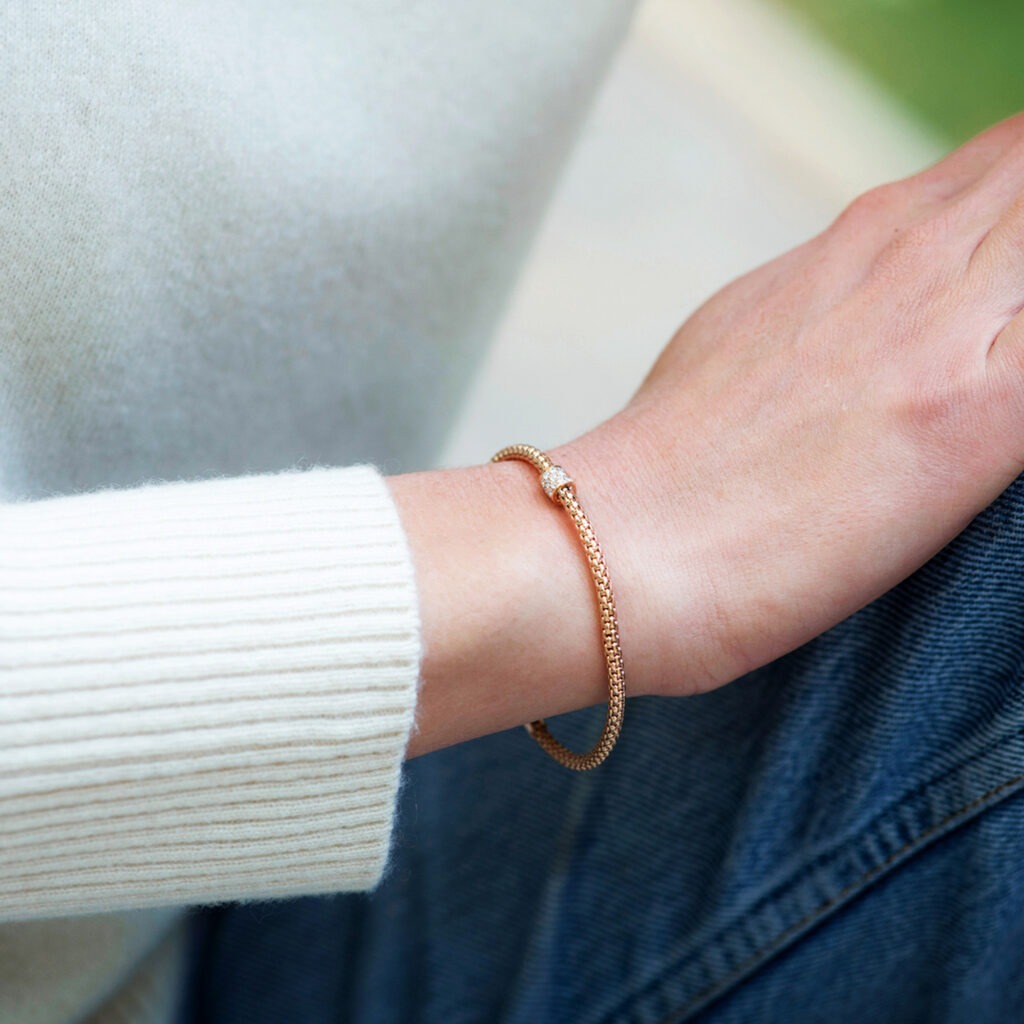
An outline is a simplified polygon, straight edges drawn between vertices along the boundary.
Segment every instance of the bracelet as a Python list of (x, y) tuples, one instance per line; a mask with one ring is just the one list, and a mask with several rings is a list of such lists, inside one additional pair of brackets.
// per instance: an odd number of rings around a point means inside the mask
[(620, 732), (624, 715), (626, 694), (621, 647), (612, 586), (602, 552), (590, 522), (576, 495), (574, 482), (563, 468), (554, 464), (548, 455), (531, 445), (517, 444), (502, 448), (490, 461), (520, 460), (531, 464), (539, 471), (542, 490), (554, 502), (565, 508), (572, 520), (581, 540), (595, 585), (599, 607), (603, 648), (608, 670), (609, 694), (605, 724), (599, 740), (589, 752), (582, 754), (570, 750), (552, 736), (543, 718), (527, 724), (525, 728), (547, 754), (568, 768), (579, 771), (592, 769), (604, 761), (614, 746)]

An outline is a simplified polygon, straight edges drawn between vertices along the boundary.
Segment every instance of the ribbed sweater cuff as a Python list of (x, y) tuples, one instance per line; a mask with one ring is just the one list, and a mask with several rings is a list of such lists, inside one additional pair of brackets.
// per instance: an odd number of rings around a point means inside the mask
[(0, 506), (0, 919), (35, 918), (145, 906), (207, 902), (372, 888), (386, 864), (396, 792), (417, 696), (419, 637), (414, 579), (405, 537), (387, 487), (373, 467), (359, 466), (149, 485)]

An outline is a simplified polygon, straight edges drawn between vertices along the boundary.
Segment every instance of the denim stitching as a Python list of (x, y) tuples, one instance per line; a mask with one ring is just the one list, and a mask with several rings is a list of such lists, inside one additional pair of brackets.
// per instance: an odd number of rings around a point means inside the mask
[(694, 1007), (703, 1001), (708, 1002), (723, 994), (756, 960), (768, 957), (792, 935), (808, 926), (814, 919), (820, 917), (853, 892), (867, 887), (880, 875), (887, 871), (892, 864), (914, 848), (923, 844), (932, 836), (957, 819), (1006, 790), (1024, 781), (1024, 773), (999, 785), (951, 813), (891, 854), (882, 862), (840, 891), (778, 935), (774, 940), (752, 954), (723, 979), (694, 996), (688, 1003), (661, 1020), (660, 1024), (679, 1024)]
[[(768, 944), (749, 956), (723, 979), (703, 990), (680, 1008), (661, 1020), (658, 1024), (676, 1024), (702, 1000), (717, 996), (756, 960), (769, 955), (792, 934), (845, 898), (851, 891), (865, 886), (913, 847), (922, 843), (956, 818), (1024, 780), (1022, 773), (1006, 781), (964, 805), (924, 831), (887, 857), (885, 861), (876, 866), (788, 928)], [(857, 836), (837, 848), (824, 852), (805, 864), (784, 883), (752, 904), (744, 916), (749, 917), (777, 900), (781, 891), (791, 889), (822, 865), (835, 858), (875, 828), (879, 822), (915, 797), (923, 795), (954, 773), (983, 758), (1013, 739), (1024, 736), (1024, 729), (1015, 729), (966, 758), (907, 791), (876, 814)], [(622, 1011), (658, 986), (667, 973), (677, 970), (697, 956), (697, 952), (689, 952), (669, 970), (664, 970), (621, 1003), (604, 1021), (614, 1022)], [(713, 945), (738, 924), (738, 920), (734, 920), (717, 930), (705, 943), (705, 948)]]

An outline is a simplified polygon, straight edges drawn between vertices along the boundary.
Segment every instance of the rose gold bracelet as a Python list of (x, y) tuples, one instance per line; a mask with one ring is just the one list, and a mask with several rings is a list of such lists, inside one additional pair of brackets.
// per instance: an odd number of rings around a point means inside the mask
[(526, 724), (525, 728), (546, 753), (568, 768), (580, 771), (594, 768), (606, 758), (614, 746), (620, 732), (624, 715), (626, 693), (619, 633), (613, 592), (604, 557), (590, 522), (576, 495), (574, 482), (562, 467), (555, 465), (547, 454), (530, 445), (518, 444), (501, 449), (490, 461), (518, 460), (530, 463), (539, 471), (541, 488), (551, 500), (565, 508), (572, 520), (581, 540), (595, 585), (599, 608), (603, 648), (608, 670), (609, 694), (605, 724), (599, 740), (589, 752), (582, 754), (570, 750), (552, 736), (543, 719)]

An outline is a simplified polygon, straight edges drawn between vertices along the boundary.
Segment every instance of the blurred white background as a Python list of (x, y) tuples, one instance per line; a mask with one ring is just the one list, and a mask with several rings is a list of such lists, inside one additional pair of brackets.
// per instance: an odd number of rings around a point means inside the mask
[(674, 331), (701, 302), (729, 280), (823, 229), (853, 195), (877, 183), (913, 172), (938, 157), (943, 147), (832, 49), (777, 8), (758, 0), (648, 0), (641, 10), (583, 130), (495, 342), (449, 440), (443, 465), (479, 464), (505, 444), (523, 440), (546, 448), (567, 441), (607, 417), (624, 405)]

